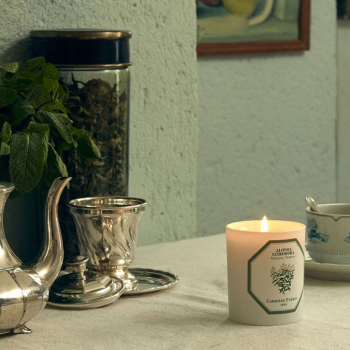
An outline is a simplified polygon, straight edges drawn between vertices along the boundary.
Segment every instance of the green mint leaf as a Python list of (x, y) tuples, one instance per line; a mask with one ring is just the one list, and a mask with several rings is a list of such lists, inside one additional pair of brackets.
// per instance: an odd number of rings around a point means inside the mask
[(18, 76), (18, 84), (21, 88), (23, 90), (31, 90), (38, 85), (43, 83), (43, 79), (42, 72), (38, 71), (39, 72), (26, 71), (20, 70)]
[[(43, 84), (38, 84), (40, 85), (36, 85), (30, 92), (27, 97), (27, 100), (32, 102), (33, 107), (37, 108), (41, 105), (46, 102), (49, 102), (51, 99), (50, 95), (46, 90), (45, 92)], [(47, 105), (43, 105), (44, 108)]]
[(85, 133), (86, 135), (86, 130), (82, 128), (83, 129), (79, 129), (72, 126), (70, 126), (70, 130), (75, 140), (79, 140), (77, 139), (84, 137)]
[(10, 146), (3, 142), (1, 142), (0, 145), (0, 156), (7, 155), (11, 154), (10, 153)]
[(43, 87), (43, 92), (49, 96), (50, 92), (52, 96), (56, 96), (59, 85), (58, 81), (50, 78), (43, 77), (42, 79)]
[[(3, 78), (3, 86), (7, 86), (5, 87), (16, 89), (15, 86), (15, 85), (17, 81), (17, 74), (8, 72), (3, 71), (5, 70), (0, 70), (1, 74)], [(4, 75), (2, 74), (5, 73)]]
[(63, 151), (66, 151), (74, 147), (76, 148), (77, 146), (77, 144), (75, 140), (73, 138), (73, 143), (68, 143), (64, 141), (60, 142), (60, 145)]
[(16, 73), (18, 71), (19, 67), (19, 63), (17, 62), (14, 62), (10, 63), (4, 64), (0, 66), (0, 69), (6, 71), (4, 72)]
[(47, 164), (48, 170), (49, 175), (51, 176), (50, 183), (51, 184), (55, 178), (60, 177), (60, 176), (67, 177), (68, 175), (67, 169), (63, 161), (54, 148), (51, 144), (49, 144), (49, 148)]
[(40, 113), (43, 120), (43, 121), (51, 126), (55, 127), (65, 142), (70, 143), (74, 142), (73, 141), (73, 137), (70, 130), (69, 126), (71, 122), (70, 121), (66, 115), (62, 114), (51, 113), (46, 111), (42, 111), (44, 112)]
[(10, 166), (10, 177), (17, 190), (23, 193), (29, 192), (35, 188), (39, 182), (44, 170), (44, 165), (47, 159), (48, 147), (48, 142), (50, 130), (48, 125), (31, 122), (27, 130), (25, 131), (14, 134), (11, 141)]
[(36, 81), (41, 75), (42, 74), (35, 71), (31, 71), (21, 70), (19, 73), (19, 83), (28, 85), (33, 83), (33, 81)]
[(78, 145), (77, 149), (79, 154), (82, 158), (88, 159), (95, 158), (100, 158), (101, 156), (99, 149), (85, 131), (85, 135), (77, 140)]
[(68, 174), (66, 167), (61, 158), (56, 151), (50, 140), (48, 150), (48, 155), (44, 170), (42, 177), (38, 186), (41, 188), (46, 189), (50, 187), (54, 180), (58, 177), (62, 176), (66, 177)]
[(12, 109), (12, 123), (13, 127), (20, 125), (22, 121), (26, 119), (28, 116), (36, 114), (35, 113), (35, 111), (32, 105), (32, 102), (24, 100), (21, 100), (16, 103)]
[(73, 144), (75, 148), (78, 148), (78, 140), (83, 137), (86, 133), (85, 129), (80, 129), (76, 128), (71, 125), (70, 126), (70, 130), (72, 134), (73, 138)]
[(11, 126), (6, 120), (2, 127), (0, 134), (0, 138), (3, 143), (7, 144), (10, 140), (12, 133)]
[[(62, 104), (66, 103), (68, 96), (68, 92), (64, 90), (64, 89), (60, 84), (58, 87), (57, 93), (58, 91), (58, 99)], [(66, 113), (65, 111), (64, 113)]]
[(39, 69), (45, 65), (45, 58), (43, 57), (36, 57), (25, 62), (25, 64), (22, 69), (22, 71), (30, 71), (35, 72)]
[(12, 62), (14, 63), (8, 63), (0, 66), (0, 73), (1, 77), (0, 84), (4, 85), (4, 86), (12, 88), (14, 84), (15, 84), (17, 80), (17, 76), (16, 74), (20, 65), (16, 62)]
[(11, 88), (0, 87), (0, 108), (10, 105), (16, 98), (17, 94), (16, 90), (10, 89)]
[(58, 94), (58, 89), (60, 85), (58, 81), (56, 80), (54, 80), (52, 92), (56, 98)]
[(56, 99), (55, 102), (55, 104), (57, 108), (58, 109), (65, 114), (67, 114), (67, 110), (66, 109), (60, 101)]
[(33, 105), (37, 105), (40, 104), (43, 98), (43, 85), (41, 84), (39, 84), (31, 90), (27, 96), (27, 100), (33, 102)]
[(55, 80), (59, 79), (58, 78), (58, 71), (56, 67), (52, 64), (51, 63), (48, 63), (44, 64), (42, 72), (43, 73), (43, 77)]
[(31, 82), (24, 82), (19, 79), (14, 87), (17, 91), (21, 91), (21, 93), (28, 95), (29, 95), (30, 90), (32, 89), (31, 84)]
[(43, 91), (47, 93), (49, 93), (53, 90), (54, 84), (54, 80), (49, 78), (44, 77), (42, 80), (43, 84)]

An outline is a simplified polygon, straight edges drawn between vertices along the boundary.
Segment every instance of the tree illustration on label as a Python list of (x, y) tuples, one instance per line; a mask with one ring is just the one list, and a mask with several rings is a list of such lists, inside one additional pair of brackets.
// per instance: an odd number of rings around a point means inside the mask
[(281, 294), (285, 294), (286, 291), (291, 291), (291, 284), (294, 277), (294, 273), (295, 269), (294, 265), (288, 264), (283, 263), (277, 271), (275, 267), (272, 267), (271, 272), (272, 284), (277, 287), (280, 293)]

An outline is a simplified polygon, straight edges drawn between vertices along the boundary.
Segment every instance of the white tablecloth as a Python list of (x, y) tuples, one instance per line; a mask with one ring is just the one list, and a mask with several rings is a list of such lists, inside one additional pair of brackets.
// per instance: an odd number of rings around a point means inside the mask
[(59, 310), (47, 307), (35, 319), (27, 324), (34, 332), (28, 335), (12, 335), (0, 336), (0, 349), (26, 350), (115, 349), (240, 349), (274, 349), (278, 350), (297, 349), (350, 349), (350, 283), (330, 282), (306, 279), (305, 288), (304, 311), (305, 315), (303, 321), (289, 325), (269, 327), (251, 326), (236, 324), (228, 320), (226, 257), (225, 235), (213, 236), (143, 247), (138, 248), (135, 266), (155, 268), (177, 273), (181, 279), (178, 285), (167, 291), (136, 297), (121, 298), (113, 304), (99, 309), (79, 311)]

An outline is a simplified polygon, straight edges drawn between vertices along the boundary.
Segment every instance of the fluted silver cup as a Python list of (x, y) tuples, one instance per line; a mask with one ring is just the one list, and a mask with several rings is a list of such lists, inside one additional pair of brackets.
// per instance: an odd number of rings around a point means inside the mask
[(145, 200), (137, 198), (121, 197), (92, 197), (90, 198), (82, 198), (71, 200), (68, 204), (69, 209), (74, 218), (77, 228), (79, 249), (81, 254), (89, 257), (88, 268), (102, 273), (109, 276), (113, 276), (122, 279), (126, 286), (126, 290), (133, 290), (137, 289), (137, 279), (128, 271), (128, 267), (134, 259), (138, 236), (138, 227), (139, 221), (147, 204)]

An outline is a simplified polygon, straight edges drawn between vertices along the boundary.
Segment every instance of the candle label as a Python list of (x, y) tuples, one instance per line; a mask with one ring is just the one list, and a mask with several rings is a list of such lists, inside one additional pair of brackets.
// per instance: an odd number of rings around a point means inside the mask
[(286, 240), (273, 240), (269, 241), (255, 254), (248, 260), (248, 292), (259, 305), (269, 314), (279, 314), (295, 312), (298, 307), (303, 294), (304, 276), (304, 254), (303, 249), (297, 239), (290, 239)]

